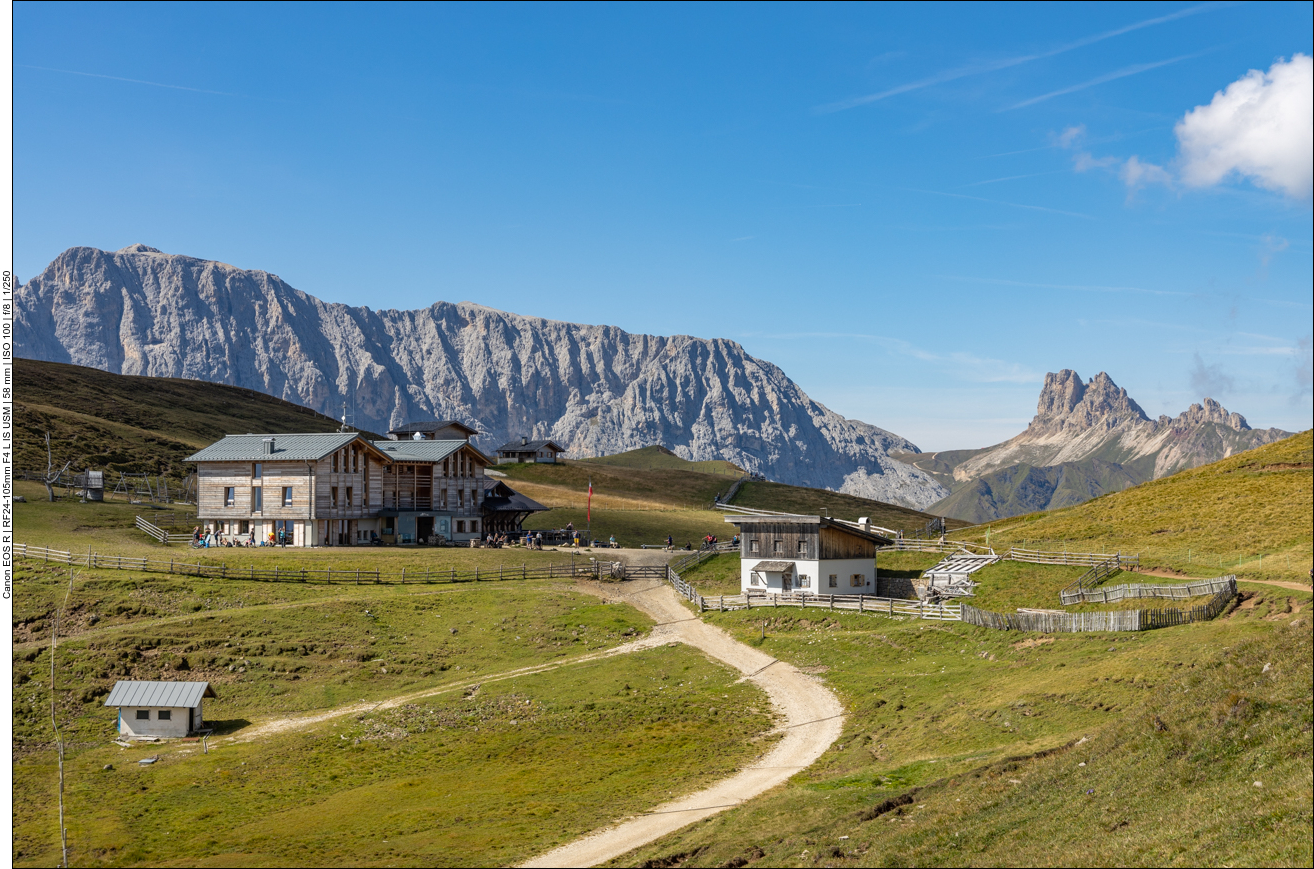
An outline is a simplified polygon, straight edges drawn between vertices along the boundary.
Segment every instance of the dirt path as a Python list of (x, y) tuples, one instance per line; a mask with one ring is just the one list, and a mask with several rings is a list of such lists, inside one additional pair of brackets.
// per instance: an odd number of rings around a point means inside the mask
[(665, 583), (651, 582), (627, 591), (624, 599), (656, 620), (669, 637), (688, 644), (733, 667), (766, 692), (776, 710), (784, 717), (783, 738), (767, 756), (740, 772), (701, 791), (657, 807), (526, 862), (526, 867), (574, 867), (594, 865), (621, 855), (694, 822), (734, 806), (775, 787), (815, 761), (842, 734), (843, 710), (838, 698), (818, 680), (743, 643), (692, 615)]

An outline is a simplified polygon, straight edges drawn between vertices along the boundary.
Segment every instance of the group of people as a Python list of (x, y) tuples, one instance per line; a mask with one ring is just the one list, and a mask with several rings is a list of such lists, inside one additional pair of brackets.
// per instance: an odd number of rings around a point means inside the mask
[(203, 529), (199, 526), (195, 526), (193, 531), (191, 544), (193, 548), (240, 547), (286, 546), (290, 542), (286, 531), (270, 532), (266, 538), (257, 541), (254, 534), (224, 537), (212, 528)]

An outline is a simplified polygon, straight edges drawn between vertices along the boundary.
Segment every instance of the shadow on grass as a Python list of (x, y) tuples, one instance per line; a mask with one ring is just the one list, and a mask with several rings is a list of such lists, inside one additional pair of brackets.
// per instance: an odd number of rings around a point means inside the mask
[(243, 718), (234, 718), (236, 719), (218, 720), (208, 720), (205, 722), (208, 727), (213, 729), (213, 735), (216, 736), (228, 735), (250, 726), (251, 722)]

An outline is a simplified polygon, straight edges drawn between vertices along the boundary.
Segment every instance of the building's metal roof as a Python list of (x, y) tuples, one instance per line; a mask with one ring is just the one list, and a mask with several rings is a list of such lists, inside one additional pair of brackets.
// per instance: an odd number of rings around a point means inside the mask
[[(341, 433), (287, 434), (250, 434), (230, 435), (185, 459), (189, 462), (225, 461), (316, 461), (358, 439), (365, 444), (371, 443), (358, 432)], [(272, 454), (266, 454), (264, 440), (274, 438), (274, 449)]]
[(759, 572), (782, 573), (793, 569), (795, 563), (788, 561), (761, 561), (751, 569)]
[(374, 446), (384, 452), (394, 461), (433, 462), (441, 461), (469, 444), (464, 440), (383, 440), (372, 442)]
[(509, 442), (497, 448), (496, 452), (516, 452), (518, 453), (536, 451), (544, 448), (550, 448), (562, 453), (566, 449), (552, 440), (536, 440), (523, 443), (517, 441)]
[(193, 708), (199, 705), (203, 697), (217, 698), (217, 696), (208, 682), (138, 681), (121, 681), (116, 683), (103, 705), (115, 707), (134, 707)]
[(456, 420), (442, 420), (440, 421), (413, 421), (389, 430), (388, 434), (396, 434), (431, 433), (450, 427), (454, 427), (468, 432), (472, 435), (479, 434), (477, 429)]
[(816, 525), (820, 528), (830, 528), (845, 534), (872, 542), (880, 546), (892, 545), (894, 540), (856, 524), (813, 515), (783, 514), (760, 515), (729, 515), (724, 517), (726, 522), (737, 526), (774, 525)]

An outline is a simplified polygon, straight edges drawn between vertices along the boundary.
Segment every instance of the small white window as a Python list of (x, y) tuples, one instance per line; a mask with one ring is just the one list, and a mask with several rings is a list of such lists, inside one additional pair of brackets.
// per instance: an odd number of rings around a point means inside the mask
[(829, 576), (829, 580), (828, 584), (830, 588), (834, 588), (838, 587), (838, 576), (833, 574)]
[(749, 544), (749, 548), (750, 554), (758, 554), (759, 550), (759, 541), (756, 539), (750, 539)]
[(750, 573), (750, 585), (754, 586), (758, 586), (762, 585), (762, 581), (761, 577), (759, 573), (754, 571)]
[(773, 552), (776, 554), (782, 554), (784, 550), (783, 547), (783, 541), (779, 540), (775, 540), (773, 543)]
[(797, 554), (800, 556), (806, 556), (807, 552), (807, 543), (804, 539), (797, 542)]
[(807, 575), (799, 574), (798, 579), (798, 587), (803, 588), (810, 588), (811, 584), (810, 577)]

